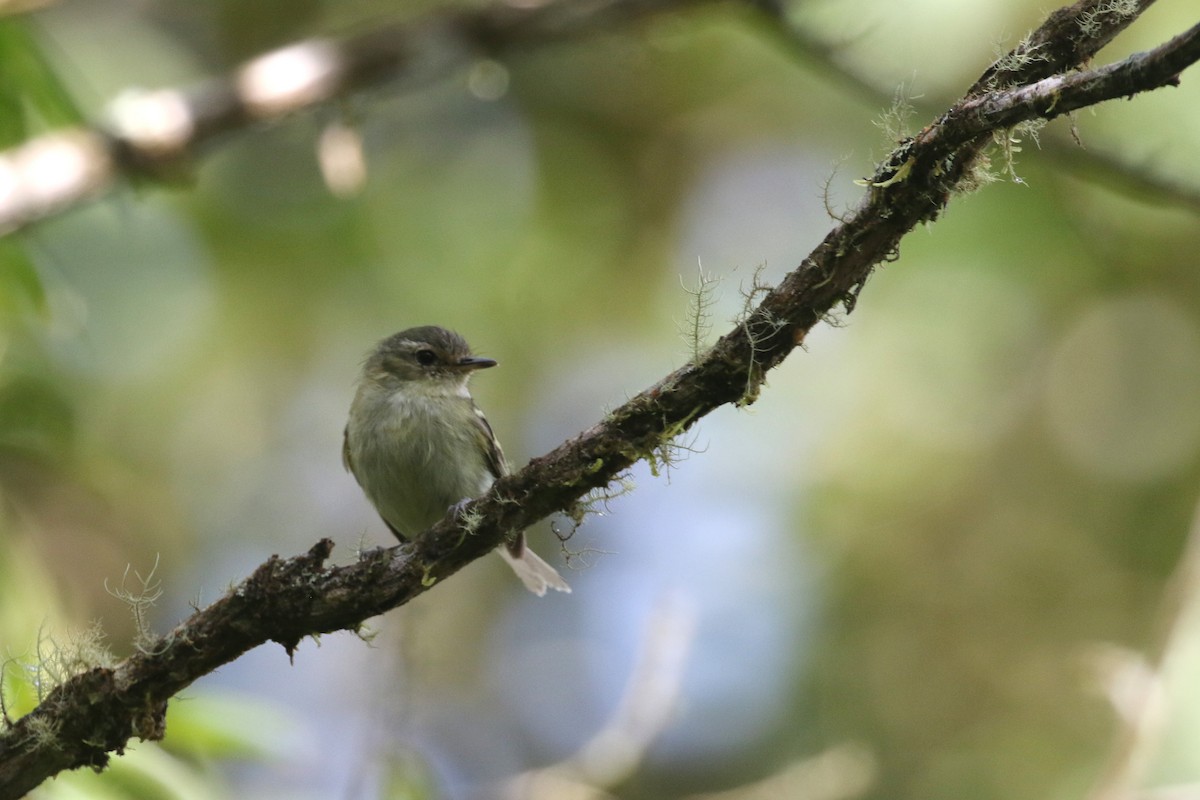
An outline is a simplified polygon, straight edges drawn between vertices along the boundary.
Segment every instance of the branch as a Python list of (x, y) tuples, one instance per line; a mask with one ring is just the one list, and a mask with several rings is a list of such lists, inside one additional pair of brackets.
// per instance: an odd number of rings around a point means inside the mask
[(996, 91), (960, 103), (942, 118), (938, 127), (942, 136), (949, 136), (948, 145), (952, 147), (983, 132), (1013, 127), (1019, 123), (1035, 119), (1049, 120), (1087, 106), (1165, 86), (1178, 86), (1182, 70), (1200, 59), (1200, 22), (1190, 29), (1151, 51), (1137, 53), (1119, 62), (1094, 70), (1048, 77), (1032, 84), (1005, 91)]
[(297, 112), (327, 104), (352, 93), (404, 78), (409, 83), (433, 80), (483, 57), (500, 58), (518, 51), (599, 33), (659, 13), (715, 4), (718, 0), (550, 0), (540, 3), (499, 3), (481, 8), (441, 11), (411, 22), (389, 24), (340, 40), (320, 38), (296, 43), (251, 60), (227, 76), (184, 89), (125, 92), (107, 106), (108, 125), (56, 131), (0, 153), (0, 236), (107, 193), (120, 179), (163, 178), (181, 172), (193, 158), (231, 132), (279, 120)]
[[(1083, 145), (1074, 134), (1070, 137), (1052, 135), (1039, 139), (1039, 150), (1048, 154), (1056, 169), (1062, 169), (1147, 203), (1179, 206), (1200, 213), (1200, 187), (1157, 175), (1149, 166), (1130, 163), (1117, 153), (1100, 151)], [(776, 40), (781, 49), (867, 103), (884, 106), (895, 101), (895, 87), (881, 85), (846, 62), (836, 46), (789, 22), (782, 14), (763, 14), (765, 32)], [(942, 103), (914, 97), (905, 99), (905, 103), (932, 117), (943, 107)]]
[[(111, 752), (121, 752), (130, 737), (161, 738), (166, 701), (204, 674), (260, 644), (274, 640), (291, 652), (306, 635), (358, 628), (364, 620), (405, 603), (499, 545), (508, 531), (524, 528), (614, 482), (637, 461), (664, 459), (674, 438), (719, 406), (752, 404), (768, 372), (801, 343), (809, 330), (840, 303), (849, 311), (875, 265), (896, 259), (901, 238), (917, 224), (935, 219), (954, 193), (968, 184), (996, 127), (1162, 86), (1196, 58), (1195, 29), (1161, 47), (1099, 70), (1052, 77), (1079, 67), (1139, 14), (1102, 13), (1111, 0), (1085, 0), (1055, 13), (1012, 54), (991, 66), (965, 99), (896, 150), (878, 170), (859, 206), (743, 320), (705, 353), (634, 397), (589, 429), (499, 481), (460, 518), (447, 518), (405, 545), (370, 551), (348, 566), (325, 566), (334, 544), (324, 539), (305, 554), (284, 560), (274, 556), (222, 598), (115, 667), (91, 669), (62, 683), (35, 709), (0, 735), (0, 799), (19, 797), (58, 771), (83, 766), (104, 767)], [(489, 29), (513, 42), (548, 39), (545, 17), (510, 10), (501, 15), (513, 25)], [(654, 9), (663, 3), (588, 3), (613, 15), (622, 8)], [(550, 5), (569, 21), (575, 6)], [(538, 26), (530, 34), (512, 20), (526, 20)], [(582, 30), (563, 23), (553, 31)]]

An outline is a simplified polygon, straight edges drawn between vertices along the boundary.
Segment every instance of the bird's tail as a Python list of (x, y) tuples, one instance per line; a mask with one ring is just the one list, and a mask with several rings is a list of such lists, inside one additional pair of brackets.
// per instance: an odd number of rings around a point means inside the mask
[(527, 589), (538, 596), (544, 596), (548, 589), (569, 593), (572, 589), (555, 569), (525, 545), (523, 535), (510, 545), (499, 547), (497, 551), (519, 577)]

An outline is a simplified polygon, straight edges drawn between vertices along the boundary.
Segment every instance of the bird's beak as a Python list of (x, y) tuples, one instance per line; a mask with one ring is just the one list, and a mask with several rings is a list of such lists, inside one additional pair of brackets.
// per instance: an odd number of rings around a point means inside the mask
[(499, 363), (496, 360), (484, 357), (476, 356), (468, 356), (459, 360), (456, 366), (464, 370), (470, 371), (493, 367)]

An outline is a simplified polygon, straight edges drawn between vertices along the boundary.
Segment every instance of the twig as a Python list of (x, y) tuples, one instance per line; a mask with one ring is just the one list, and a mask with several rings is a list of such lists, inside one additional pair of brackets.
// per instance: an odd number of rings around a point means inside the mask
[(121, 179), (165, 178), (181, 171), (195, 157), (231, 132), (279, 120), (297, 112), (334, 102), (352, 93), (405, 78), (406, 86), (435, 79), (484, 57), (498, 58), (522, 50), (596, 33), (654, 14), (713, 4), (718, 0), (553, 0), (537, 3), (499, 3), (484, 7), (434, 13), (415, 21), (385, 25), (342, 39), (317, 38), (295, 43), (248, 61), (230, 74), (184, 89), (165, 89), (123, 93), (108, 105), (105, 124), (50, 133), (0, 154), (0, 236), (107, 193)]
[[(1166, 178), (1147, 166), (1131, 163), (1121, 154), (1083, 146), (1075, 136), (1049, 135), (1040, 144), (1038, 149), (1047, 154), (1055, 168), (1067, 171), (1148, 203), (1179, 206), (1200, 213), (1200, 186)], [(865, 102), (882, 107), (894, 103), (895, 86), (881, 86), (863, 72), (848, 64), (835, 47), (775, 14), (763, 14), (766, 29), (783, 50), (816, 69)], [(910, 106), (926, 116), (935, 115), (945, 104), (926, 98), (904, 98)]]
[(641, 643), (639, 655), (616, 710), (605, 725), (572, 755), (550, 766), (524, 773), (506, 781), (494, 792), (497, 796), (514, 800), (562, 800), (570, 797), (593, 798), (604, 788), (611, 788), (628, 778), (645, 757), (648, 750), (668, 726), (676, 710), (684, 672), (693, 643), (696, 625), (694, 609), (680, 596), (665, 594), (656, 605)]

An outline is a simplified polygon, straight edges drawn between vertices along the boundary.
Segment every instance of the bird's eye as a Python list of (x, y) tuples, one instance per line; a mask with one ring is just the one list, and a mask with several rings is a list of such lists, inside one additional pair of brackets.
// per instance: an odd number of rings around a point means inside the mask
[(437, 362), (437, 357), (433, 350), (427, 349), (421, 349), (416, 352), (415, 357), (419, 364), (425, 366), (430, 366)]

